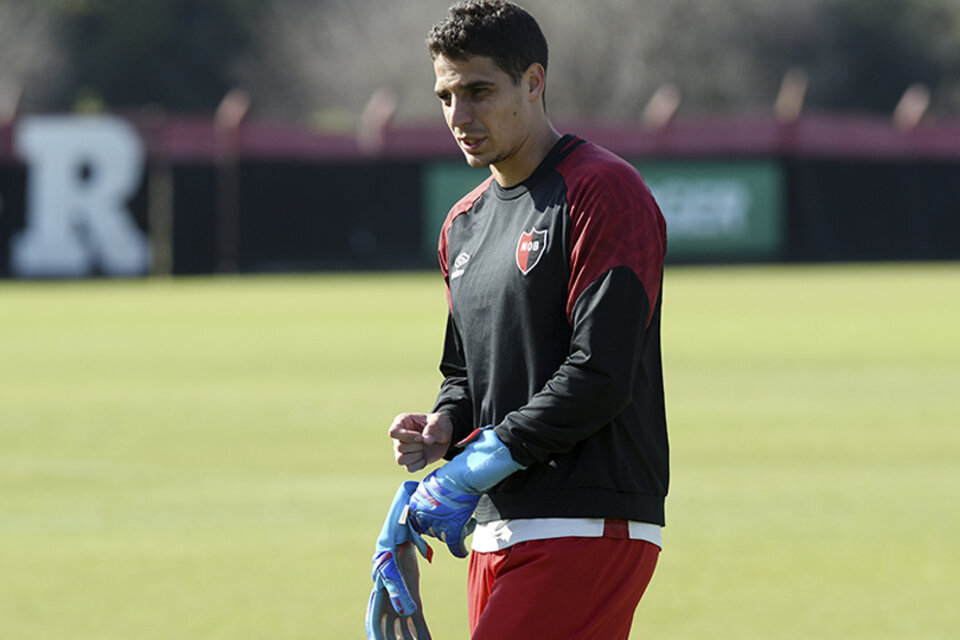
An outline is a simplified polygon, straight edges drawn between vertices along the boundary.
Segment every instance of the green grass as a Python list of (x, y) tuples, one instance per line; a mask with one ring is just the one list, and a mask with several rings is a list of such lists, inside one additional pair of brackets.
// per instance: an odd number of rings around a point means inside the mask
[[(385, 429), (396, 412), (428, 409), (439, 382), (437, 365), (446, 300), (435, 275), (405, 274), (121, 282), (0, 283), (0, 627), (4, 638), (31, 639), (275, 638), (361, 638), (373, 541), (397, 484), (408, 476), (394, 466)], [(950, 638), (960, 627), (955, 601), (960, 577), (960, 264), (806, 267), (668, 268), (664, 304), (664, 352), (673, 464), (664, 553), (650, 589), (638, 611), (634, 638)], [(427, 616), (437, 640), (465, 638), (465, 565), (439, 549), (434, 564), (422, 569)]]

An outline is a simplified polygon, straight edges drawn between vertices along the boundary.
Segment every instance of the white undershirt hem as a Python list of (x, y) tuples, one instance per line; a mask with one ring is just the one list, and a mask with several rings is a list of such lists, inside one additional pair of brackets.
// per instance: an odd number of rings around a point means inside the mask
[[(497, 520), (476, 525), (472, 540), (472, 550), (478, 552), (492, 552), (502, 550), (520, 542), (565, 537), (602, 537), (604, 529), (604, 519), (570, 518), (536, 518), (530, 519)], [(662, 548), (662, 528), (658, 525), (642, 522), (628, 521), (629, 539), (644, 540)]]

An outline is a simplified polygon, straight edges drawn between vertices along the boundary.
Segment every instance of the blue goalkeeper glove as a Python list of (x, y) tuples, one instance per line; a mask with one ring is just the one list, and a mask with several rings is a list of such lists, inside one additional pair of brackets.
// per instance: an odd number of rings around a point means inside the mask
[(472, 515), (481, 495), (513, 473), (526, 468), (515, 461), (507, 448), (496, 435), (492, 427), (477, 430), (457, 446), (466, 445), (463, 451), (446, 464), (431, 473), (419, 484), (410, 502), (410, 521), (415, 531), (433, 536), (446, 543), (452, 554), (457, 557), (466, 557), (468, 553), (464, 542), (476, 525)]
[(409, 480), (401, 485), (395, 496), (376, 544), (373, 560), (373, 587), (368, 604), (365, 623), (368, 640), (430, 640), (430, 635), (423, 615), (419, 592), (419, 573), (414, 547), (429, 562), (432, 558), (432, 550), (420, 535), (412, 529), (407, 519), (408, 505), (418, 483)]

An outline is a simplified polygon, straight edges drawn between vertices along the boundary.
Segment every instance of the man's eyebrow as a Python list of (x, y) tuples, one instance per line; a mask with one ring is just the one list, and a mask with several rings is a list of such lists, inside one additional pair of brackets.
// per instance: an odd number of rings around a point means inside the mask
[[(465, 83), (459, 83), (451, 87), (456, 90), (464, 90), (468, 91), (474, 89), (491, 87), (497, 84), (491, 80), (476, 80), (476, 81)], [(446, 87), (439, 87), (434, 90), (438, 95), (449, 92), (450, 88)]]

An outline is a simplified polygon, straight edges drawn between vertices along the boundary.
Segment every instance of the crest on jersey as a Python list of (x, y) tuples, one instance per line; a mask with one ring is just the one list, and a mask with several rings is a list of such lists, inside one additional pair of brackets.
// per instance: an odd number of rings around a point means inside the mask
[(537, 264), (545, 251), (547, 238), (547, 230), (540, 230), (532, 229), (528, 231), (521, 232), (518, 242), (516, 252), (516, 258), (517, 266), (524, 275), (528, 274)]

